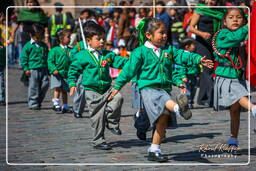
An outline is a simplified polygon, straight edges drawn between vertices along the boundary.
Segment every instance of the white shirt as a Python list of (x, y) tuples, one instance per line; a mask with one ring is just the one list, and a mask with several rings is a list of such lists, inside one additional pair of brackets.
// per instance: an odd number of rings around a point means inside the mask
[(40, 47), (40, 45), (36, 43), (34, 39), (31, 38), (30, 43), (33, 44), (35, 43), (36, 47)]
[(88, 45), (88, 51), (92, 53), (96, 58), (98, 61), (99, 59), (99, 52), (96, 50), (92, 48)]
[(67, 46), (65, 45), (60, 44), (60, 47), (65, 50), (66, 50)]
[(149, 41), (147, 41), (144, 43), (144, 47), (145, 46), (148, 48), (153, 49), (153, 50), (157, 57), (160, 57), (161, 53), (161, 48), (159, 48), (154, 45)]

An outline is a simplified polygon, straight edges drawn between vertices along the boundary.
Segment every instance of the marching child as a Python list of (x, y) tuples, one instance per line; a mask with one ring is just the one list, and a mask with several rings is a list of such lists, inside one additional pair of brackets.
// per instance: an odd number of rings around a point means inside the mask
[(68, 81), (70, 89), (70, 95), (73, 95), (76, 90), (76, 85), (78, 77), (81, 72), (83, 73), (82, 84), (85, 90), (86, 103), (87, 103), (89, 110), (91, 125), (94, 130), (94, 135), (92, 141), (93, 147), (96, 149), (106, 150), (110, 150), (111, 146), (106, 143), (104, 133), (106, 127), (113, 133), (117, 135), (121, 135), (121, 130), (119, 129), (119, 125), (121, 113), (121, 108), (123, 103), (123, 99), (120, 93), (115, 98), (110, 101), (107, 101), (107, 98), (110, 92), (112, 80), (109, 74), (109, 67), (121, 69), (127, 61), (127, 58), (122, 57), (118, 56), (113, 52), (108, 51), (103, 49), (104, 45), (104, 40), (103, 40), (105, 33), (104, 29), (100, 26), (96, 24), (93, 25), (90, 25), (84, 29), (84, 34), (86, 40), (87, 48), (82, 50), (75, 54), (74, 59), (71, 64), (69, 70), (68, 77)]
[[(215, 59), (217, 60), (218, 64), (215, 70), (216, 77), (214, 84), (214, 106), (216, 110), (219, 105), (229, 108), (231, 119), (231, 134), (229, 139), (227, 143), (231, 147), (237, 148), (239, 144), (238, 139), (237, 140), (238, 135), (240, 120), (240, 108), (242, 107), (251, 111), (252, 115), (256, 118), (256, 106), (251, 103), (248, 98), (248, 88), (247, 81), (242, 78), (242, 68), (243, 64), (240, 56), (238, 52), (238, 48), (240, 45), (240, 43), (246, 40), (248, 36), (248, 26), (244, 25), (246, 20), (242, 10), (238, 8), (230, 8), (232, 9), (227, 9), (227, 11), (223, 18), (225, 28), (216, 33), (213, 39), (213, 46)], [(232, 151), (237, 153), (237, 150)]]
[(172, 68), (174, 62), (182, 65), (186, 65), (190, 66), (201, 63), (206, 66), (211, 67), (213, 65), (212, 61), (206, 59), (197, 54), (185, 52), (184, 50), (179, 50), (171, 46), (165, 47), (167, 36), (165, 24), (161, 20), (154, 18), (144, 19), (145, 25), (140, 30), (137, 35), (137, 40), (134, 45), (138, 45), (138, 39), (139, 35), (144, 35), (144, 38), (139, 40), (140, 41), (145, 43), (132, 51), (130, 59), (124, 67), (116, 81), (114, 89), (109, 97), (109, 99), (113, 98), (127, 82), (131, 80), (138, 73), (138, 86), (142, 97), (143, 103), (149, 118), (151, 126), (156, 125), (156, 130), (154, 133), (151, 146), (148, 150), (149, 154), (147, 159), (150, 161), (164, 162), (168, 161), (168, 157), (161, 155), (160, 149), (161, 139), (164, 135), (168, 124), (167, 122), (171, 114), (164, 114), (166, 109), (171, 112), (174, 112), (181, 115), (186, 119), (190, 119), (192, 115), (191, 111), (187, 108), (187, 100), (186, 95), (180, 94), (177, 98), (177, 102), (175, 102), (173, 97), (168, 93), (171, 91), (172, 83), (180, 87), (184, 85), (181, 80), (172, 78), (173, 74)]
[(49, 86), (49, 82), (47, 65), (48, 47), (44, 42), (42, 42), (43, 37), (44, 33), (44, 27), (41, 25), (37, 24), (33, 24), (30, 33), (31, 40), (25, 44), (22, 50), (21, 56), (20, 60), (22, 68), (25, 73), (25, 75), (29, 77), (28, 96), (28, 105), (29, 109), (34, 110), (40, 110), (41, 106), (41, 104), (45, 96)]
[[(69, 90), (68, 84), (67, 84), (66, 80), (70, 63), (70, 59), (68, 55), (69, 55), (70, 49), (68, 46), (70, 42), (70, 38), (71, 32), (65, 29), (61, 30), (57, 32), (57, 37), (59, 44), (60, 45), (55, 47), (49, 52), (48, 61), (48, 68), (51, 75), (51, 89), (54, 89), (53, 98), (52, 97), (53, 106), (53, 110), (57, 112), (60, 112), (65, 113), (69, 111), (67, 93)], [(62, 93), (62, 102), (63, 104), (61, 108), (60, 101), (60, 96)]]
[[(185, 83), (186, 90), (186, 94), (188, 98), (188, 105), (191, 110), (193, 108), (195, 93), (196, 95), (196, 87), (197, 83), (199, 80), (200, 69), (200, 65), (195, 65), (191, 67), (185, 67), (179, 66), (181, 71), (180, 72), (182, 81)], [(185, 39), (181, 40), (180, 47), (186, 51), (190, 52), (194, 52), (196, 49), (196, 44), (194, 39), (192, 38), (183, 38)]]

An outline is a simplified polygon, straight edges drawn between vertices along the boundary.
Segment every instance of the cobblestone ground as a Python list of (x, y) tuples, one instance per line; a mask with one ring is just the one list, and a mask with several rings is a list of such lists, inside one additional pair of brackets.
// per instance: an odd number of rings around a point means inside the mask
[[(147, 161), (147, 148), (150, 144), (151, 138), (151, 132), (148, 132), (147, 141), (141, 141), (137, 139), (132, 117), (135, 112), (131, 107), (130, 84), (125, 87), (122, 92), (125, 99), (122, 112), (121, 123), (122, 136), (118, 136), (111, 134), (107, 129), (106, 134), (106, 139), (113, 146), (113, 150), (109, 151), (104, 151), (94, 150), (89, 144), (92, 133), (89, 125), (88, 112), (83, 114), (84, 118), (80, 119), (75, 119), (72, 114), (56, 114), (51, 109), (51, 96), (49, 91), (47, 96), (40, 111), (32, 111), (27, 108), (26, 100), (27, 90), (19, 80), (21, 71), (13, 69), (9, 71), (9, 89), (8, 122), (6, 123), (5, 107), (0, 107), (0, 159), (1, 163), (0, 167), (0, 171), (18, 171), (22, 170), (29, 171), (53, 171), (57, 170), (66, 171), (72, 170), (81, 171), (132, 171), (130, 170), (141, 171), (190, 170), (208, 170), (227, 171), (256, 170), (256, 144), (255, 146), (256, 135), (252, 130), (255, 126), (255, 120), (251, 119), (251, 147), (250, 164), (248, 164), (248, 113), (242, 111), (239, 137), (241, 152), (242, 155), (232, 156), (219, 152), (199, 152), (199, 145), (224, 143), (227, 139), (229, 135), (229, 114), (227, 110), (215, 112), (210, 108), (198, 106), (193, 111), (193, 119), (186, 121), (178, 117), (178, 128), (166, 130), (167, 143), (161, 144), (162, 152), (170, 158), (170, 162), (164, 164), (154, 163)], [(8, 161), (10, 165), (6, 165), (6, 124), (8, 124)], [(208, 164), (216, 165), (221, 163), (225, 163), (229, 166), (198, 166)], [(252, 92), (252, 100), (256, 103), (256, 94)], [(123, 164), (121, 165), (97, 165), (102, 164)], [(34, 162), (35, 166), (27, 165)], [(47, 163), (53, 165), (38, 165)], [(88, 166), (83, 166), (88, 163), (92, 164)], [(179, 166), (183, 164), (190, 164), (185, 166)], [(220, 156), (213, 156), (218, 153)], [(237, 166), (231, 164), (240, 164)]]

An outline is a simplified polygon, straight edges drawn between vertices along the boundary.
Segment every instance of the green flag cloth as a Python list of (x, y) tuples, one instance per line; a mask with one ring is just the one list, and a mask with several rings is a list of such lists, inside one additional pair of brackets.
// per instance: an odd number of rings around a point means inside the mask
[(19, 21), (28, 21), (35, 22), (43, 24), (47, 24), (48, 19), (47, 17), (43, 12), (39, 11), (31, 11), (31, 10), (27, 8), (23, 8), (19, 13), (17, 19)]
[[(212, 18), (213, 18), (214, 24), (213, 22), (214, 28), (213, 27), (214, 33), (218, 31), (221, 27), (221, 22), (226, 10), (226, 9), (221, 8), (221, 9), (205, 8), (206, 6), (205, 4), (198, 4), (195, 6), (199, 7), (199, 8), (195, 8), (195, 12), (201, 15), (208, 16)], [(204, 8), (200, 8), (201, 7), (205, 7)]]

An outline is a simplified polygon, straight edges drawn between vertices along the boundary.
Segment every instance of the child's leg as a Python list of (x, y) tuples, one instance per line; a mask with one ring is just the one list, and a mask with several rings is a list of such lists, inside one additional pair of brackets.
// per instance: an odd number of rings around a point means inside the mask
[(243, 97), (239, 100), (239, 104), (244, 108), (251, 111), (253, 116), (254, 116), (255, 119), (256, 117), (256, 105), (252, 104), (248, 97)]
[(61, 88), (62, 100), (63, 104), (62, 109), (62, 113), (70, 112), (69, 111), (68, 100), (67, 91), (63, 88)]
[(112, 131), (112, 133), (114, 133), (120, 135), (121, 135), (121, 130), (119, 129), (119, 125), (121, 114), (121, 109), (123, 102), (123, 98), (121, 94), (119, 92), (118, 94), (114, 96), (114, 97), (111, 101), (107, 103), (106, 110), (107, 123), (106, 127)]
[(39, 103), (39, 95), (40, 87), (38, 79), (38, 71), (36, 70), (31, 70), (31, 75), (29, 77), (28, 95), (28, 105), (30, 109), (38, 109), (40, 108)]
[(41, 69), (39, 75), (40, 73), (40, 80), (41, 82), (39, 96), (39, 103), (41, 107), (41, 104), (44, 99), (46, 94), (49, 87), (49, 86), (48, 70), (46, 69)]
[(237, 101), (235, 104), (231, 105), (230, 109), (231, 125), (231, 137), (233, 138), (237, 138), (238, 136), (239, 129), (240, 123), (240, 105)]
[(161, 144), (161, 140), (164, 136), (166, 127), (167, 126), (168, 118), (170, 116), (166, 115), (160, 115), (160, 116), (157, 121), (156, 125), (156, 129), (155, 129), (152, 141), (152, 143), (149, 149), (148, 150), (149, 154), (148, 156), (148, 160), (151, 161), (163, 162), (168, 161), (168, 158), (164, 156), (161, 155), (160, 144)]
[(61, 88), (59, 87), (57, 87), (54, 89), (52, 103), (53, 101), (53, 110), (58, 111), (62, 110), (61, 109), (60, 102), (60, 98)]
[(159, 144), (161, 144), (161, 140), (164, 136), (165, 134), (165, 130), (167, 126), (167, 123), (169, 119), (169, 115), (161, 115), (158, 119), (157, 123), (156, 124), (156, 130), (154, 132), (152, 143), (153, 144), (161, 145)]

